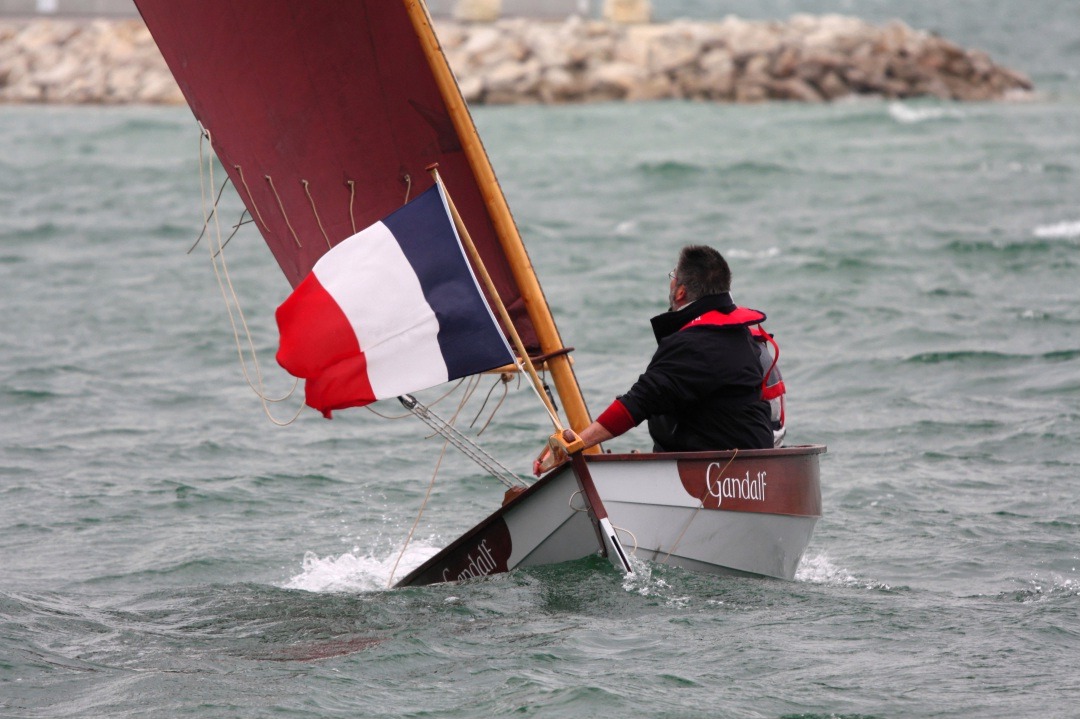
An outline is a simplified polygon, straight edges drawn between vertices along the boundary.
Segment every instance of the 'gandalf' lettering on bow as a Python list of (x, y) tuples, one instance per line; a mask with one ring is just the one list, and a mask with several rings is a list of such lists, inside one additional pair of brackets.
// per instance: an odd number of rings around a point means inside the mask
[(475, 555), (471, 551), (468, 557), (468, 562), (465, 568), (455, 576), (451, 575), (449, 568), (443, 570), (442, 581), (457, 581), (489, 575), (495, 570), (497, 563), (485, 538), (480, 544)]

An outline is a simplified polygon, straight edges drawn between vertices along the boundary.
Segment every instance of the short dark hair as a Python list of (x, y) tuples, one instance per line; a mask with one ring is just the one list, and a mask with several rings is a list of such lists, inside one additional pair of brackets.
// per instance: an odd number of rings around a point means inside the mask
[(676, 282), (686, 287), (688, 301), (694, 301), (704, 296), (729, 292), (731, 285), (731, 272), (728, 264), (721, 254), (711, 247), (700, 245), (688, 245), (681, 249), (676, 269)]

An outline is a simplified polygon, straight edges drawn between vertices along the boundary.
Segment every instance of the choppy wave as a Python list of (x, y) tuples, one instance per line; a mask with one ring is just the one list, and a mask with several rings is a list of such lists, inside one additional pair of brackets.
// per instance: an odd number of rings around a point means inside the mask
[(916, 124), (926, 122), (942, 120), (961, 120), (965, 117), (964, 113), (954, 108), (937, 106), (914, 107), (898, 102), (893, 102), (888, 105), (888, 113), (893, 120), (902, 124)]
[(1074, 221), (1065, 221), (1053, 224), (1037, 226), (1033, 231), (1033, 236), (1042, 239), (1071, 239), (1080, 238), (1080, 220)]
[(782, 252), (779, 247), (773, 246), (759, 250), (749, 250), (738, 248), (731, 248), (724, 253), (728, 259), (743, 260), (741, 259), (752, 260), (771, 259), (780, 256)]
[(847, 569), (834, 564), (824, 552), (813, 556), (804, 556), (796, 571), (795, 581), (816, 584), (849, 587), (860, 587), (870, 589), (891, 589), (888, 585), (870, 581), (860, 578), (853, 574)]
[(1080, 597), (1080, 579), (1067, 577), (1055, 573), (1047, 577), (1036, 576), (1029, 580), (1025, 588), (1012, 592), (1003, 593), (998, 597), (1024, 603), (1034, 603), (1061, 598)]

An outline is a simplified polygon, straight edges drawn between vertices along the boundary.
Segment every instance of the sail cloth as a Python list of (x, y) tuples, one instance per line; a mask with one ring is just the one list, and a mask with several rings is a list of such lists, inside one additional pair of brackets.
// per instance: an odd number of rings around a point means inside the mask
[(510, 261), (506, 256), (484, 199), (500, 190), (482, 185), (464, 146), (480, 143), (473, 132), (463, 141), (425, 55), (405, 2), (395, 0), (136, 0), (137, 6), (198, 121), (210, 135), (215, 152), (291, 286), (296, 288), (327, 249), (375, 222), (434, 184), (425, 168), (437, 162), (442, 175), (453, 183), (455, 204), (528, 351), (547, 352), (559, 345), (542, 349)]
[(482, 293), (464, 253), (439, 184), (375, 224), (346, 239), (325, 254), (275, 313), (281, 338), (276, 360), (290, 373), (305, 380), (306, 403), (330, 418), (332, 410), (361, 406), (515, 362), (514, 357)]

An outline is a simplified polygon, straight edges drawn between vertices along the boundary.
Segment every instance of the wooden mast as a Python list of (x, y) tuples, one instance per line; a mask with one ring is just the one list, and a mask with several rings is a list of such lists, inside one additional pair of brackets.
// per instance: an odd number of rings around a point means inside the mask
[[(563, 349), (563, 344), (523, 243), (460, 90), (435, 35), (427, 9), (422, 0), (403, 0), (415, 31), (468, 159), (503, 251), (507, 259), (543, 352), (550, 353)], [(591, 420), (567, 354), (563, 353), (547, 359), (557, 392), (563, 403), (571, 429), (580, 431), (590, 424)], [(598, 451), (597, 447), (586, 451)]]

